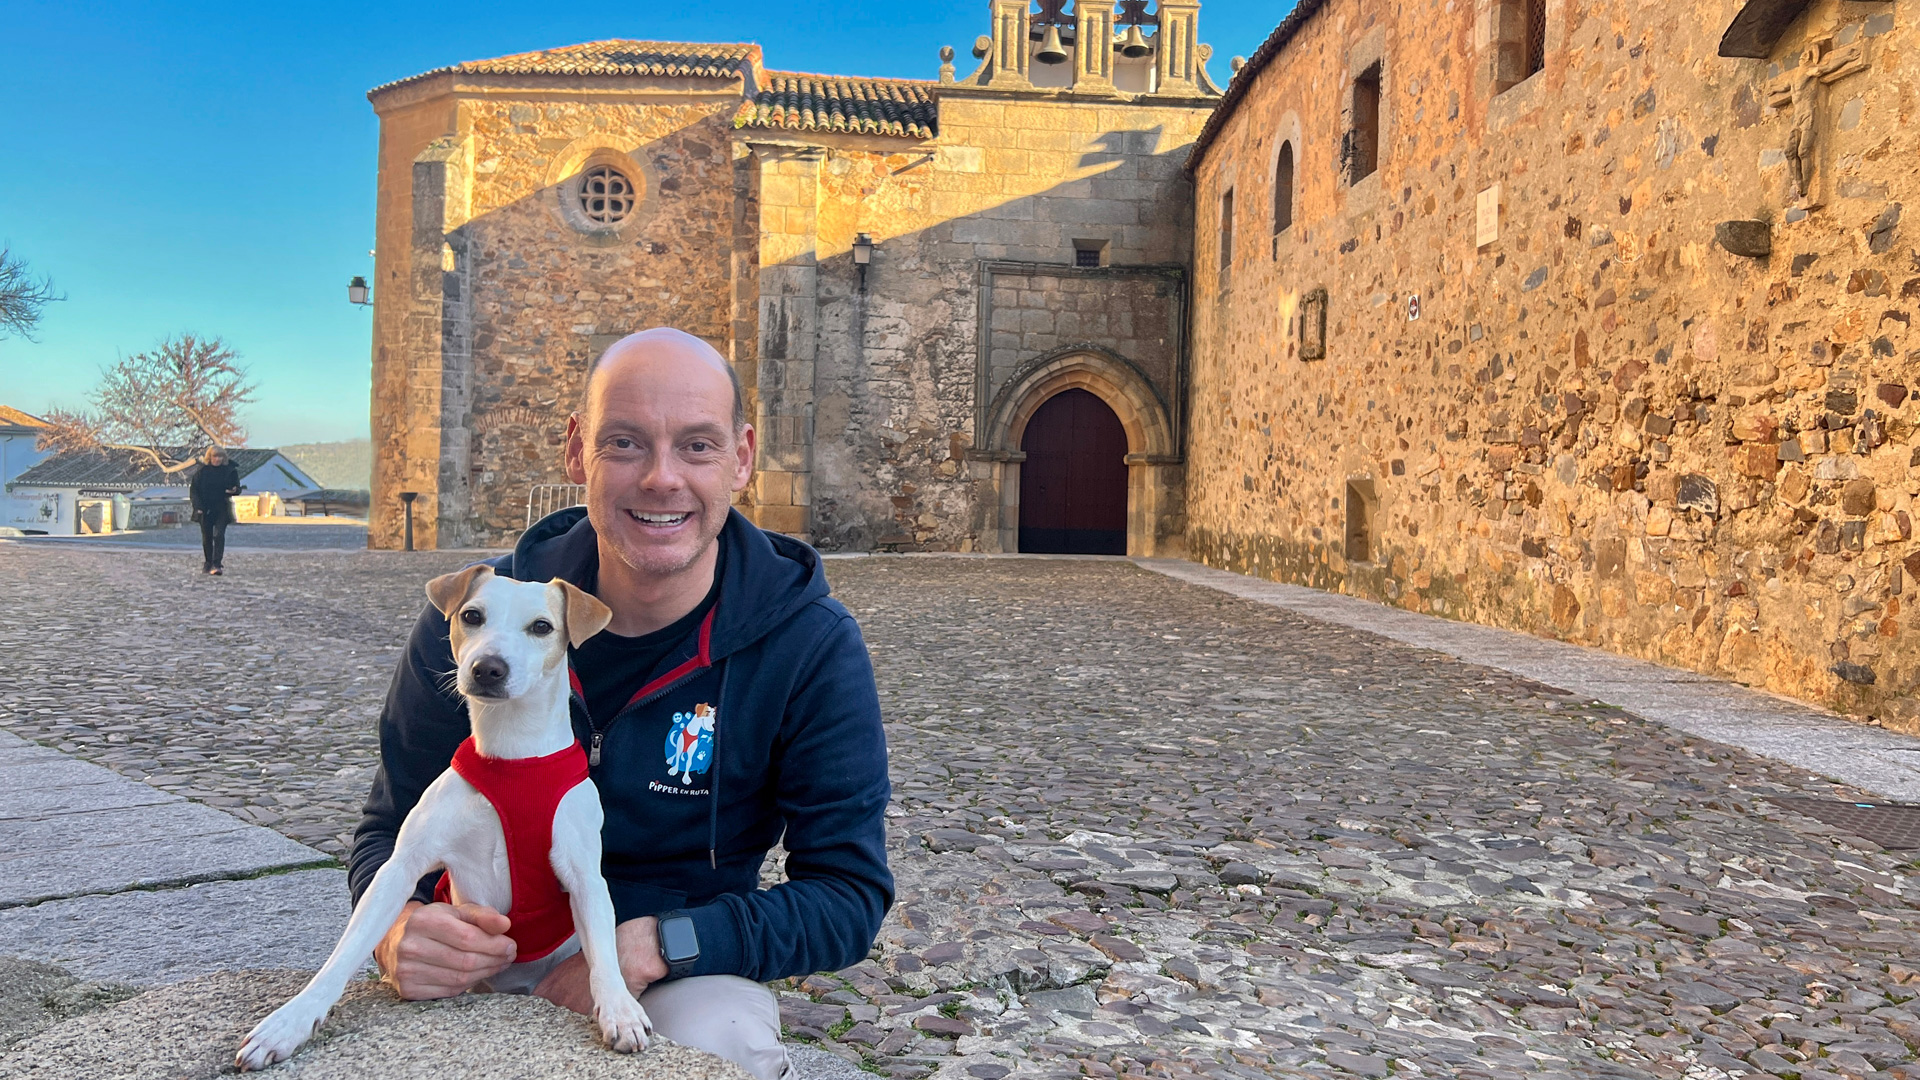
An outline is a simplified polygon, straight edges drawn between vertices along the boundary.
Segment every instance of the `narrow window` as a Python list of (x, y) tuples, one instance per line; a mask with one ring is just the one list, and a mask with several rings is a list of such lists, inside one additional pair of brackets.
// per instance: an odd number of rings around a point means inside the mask
[(1371, 480), (1349, 480), (1346, 486), (1345, 557), (1349, 563), (1368, 563), (1373, 561), (1374, 538), (1373, 533), (1374, 503)]
[(1494, 94), (1504, 93), (1544, 68), (1546, 25), (1546, 0), (1497, 0), (1493, 13), (1494, 65)]
[(1282, 144), (1278, 156), (1274, 176), (1273, 207), (1273, 234), (1277, 237), (1291, 227), (1293, 216), (1294, 154), (1290, 141)]
[(1222, 286), (1226, 284), (1231, 272), (1233, 253), (1234, 201), (1234, 191), (1230, 188), (1221, 196), (1220, 209), (1219, 246), (1219, 263)]
[(1350, 183), (1356, 183), (1376, 171), (1379, 161), (1378, 147), (1380, 122), (1381, 80), (1381, 65), (1377, 62), (1364, 70), (1354, 81), (1352, 98), (1352, 125), (1348, 138), (1348, 159)]

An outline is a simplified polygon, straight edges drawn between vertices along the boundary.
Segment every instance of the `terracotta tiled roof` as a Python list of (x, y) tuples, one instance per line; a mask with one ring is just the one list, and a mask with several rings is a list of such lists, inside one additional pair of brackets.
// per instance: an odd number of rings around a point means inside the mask
[(736, 127), (840, 132), (930, 138), (937, 133), (937, 107), (928, 89), (936, 84), (921, 81), (829, 76), (769, 71), (765, 73), (765, 86), (743, 105), (735, 121)]
[(759, 46), (751, 43), (701, 44), (614, 39), (454, 64), (376, 87), (371, 94), (444, 73), (482, 74), (639, 75), (732, 79), (758, 61)]
[(46, 427), (50, 426), (48, 421), (8, 406), (0, 405), (0, 426), (35, 427)]
[[(189, 480), (201, 467), (196, 463), (182, 471), (170, 474), (155, 466), (147, 456), (126, 451), (87, 452), (69, 451), (54, 455), (30, 467), (13, 479), (16, 485), (69, 486), (134, 491), (157, 485), (176, 484)], [(278, 450), (267, 448), (232, 448), (227, 451), (229, 460), (244, 478), (277, 455)], [(161, 448), (162, 452), (177, 460), (186, 454), (186, 448)]]

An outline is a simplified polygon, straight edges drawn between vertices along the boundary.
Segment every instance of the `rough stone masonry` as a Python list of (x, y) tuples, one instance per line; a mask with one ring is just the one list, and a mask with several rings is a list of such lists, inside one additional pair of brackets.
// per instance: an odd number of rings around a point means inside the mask
[(1920, 654), (1911, 611), (1920, 555), (1911, 520), (1920, 482), (1914, 422), (1920, 263), (1902, 208), (1914, 199), (1914, 39), (1907, 12), (1888, 2), (1723, 0), (1692, 6), (1511, 0), (1387, 5), (1369, 0), (1307, 0), (1280, 26), (1233, 83), (1192, 156), (1197, 223), (1187, 550), (1212, 565), (1596, 645), (1738, 679), (1910, 730), (1920, 729)]

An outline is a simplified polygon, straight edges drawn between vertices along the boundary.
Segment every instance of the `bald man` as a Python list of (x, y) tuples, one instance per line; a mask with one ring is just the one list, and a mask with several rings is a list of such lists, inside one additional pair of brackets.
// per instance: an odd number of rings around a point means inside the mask
[[(848, 967), (865, 958), (894, 894), (884, 852), (883, 816), (890, 790), (877, 694), (866, 650), (852, 616), (830, 597), (818, 554), (799, 540), (760, 531), (730, 507), (752, 476), (755, 441), (731, 367), (704, 341), (661, 327), (617, 341), (590, 368), (580, 410), (568, 422), (564, 459), (570, 479), (586, 486), (586, 505), (554, 513), (527, 530), (511, 555), (489, 561), (496, 573), (530, 582), (561, 578), (600, 597), (614, 612), (609, 629), (572, 650), (572, 719), (605, 812), (603, 869), (615, 904), (621, 969), (661, 1035), (732, 1059), (763, 1080), (790, 1075), (769, 980)], [(446, 618), (428, 604), (416, 624), (380, 717), (381, 761), (350, 858), (349, 881), (356, 902), (392, 850), (399, 824), (470, 732), (463, 699), (443, 685), (452, 664)], [(381, 969), (404, 998), (439, 998), (475, 989), (527, 990), (590, 1014), (585, 962), (571, 946), (515, 971), (507, 917), (488, 907), (434, 902), (438, 873), (428, 877), (375, 953)], [(776, 841), (787, 849), (786, 881), (761, 890), (760, 866)]]

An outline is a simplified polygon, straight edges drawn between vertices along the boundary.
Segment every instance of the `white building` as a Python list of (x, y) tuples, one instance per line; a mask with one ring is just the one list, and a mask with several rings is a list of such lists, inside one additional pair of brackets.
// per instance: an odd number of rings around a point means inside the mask
[[(169, 475), (143, 456), (123, 451), (101, 453), (71, 452), (53, 455), (27, 468), (6, 485), (7, 498), (0, 524), (34, 533), (61, 535), (97, 534), (130, 528), (134, 498), (158, 487), (183, 488), (201, 468), (198, 463)], [(242, 448), (228, 450), (229, 459), (239, 471), (243, 492), (234, 498), (236, 520), (252, 520), (273, 512), (284, 499), (320, 486), (296, 464), (273, 448)], [(177, 457), (185, 453), (176, 449), (165, 452)]]
[(17, 409), (0, 404), (0, 486), (6, 485), (26, 469), (51, 456), (51, 451), (37, 449), (37, 441), (44, 430), (50, 426), (47, 421)]

